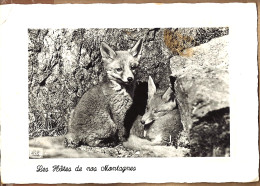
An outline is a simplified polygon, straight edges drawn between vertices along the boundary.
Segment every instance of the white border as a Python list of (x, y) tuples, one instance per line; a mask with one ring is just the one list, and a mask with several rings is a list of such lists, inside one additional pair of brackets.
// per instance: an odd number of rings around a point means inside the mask
[[(116, 5), (108, 4), (68, 5), (1, 5), (0, 10), (0, 42), (1, 80), (1, 112), (2, 134), (2, 183), (106, 183), (123, 182), (127, 183), (140, 182), (158, 183), (171, 182), (245, 182), (258, 180), (258, 108), (257, 85), (257, 34), (256, 30), (257, 14), (255, 4), (214, 4), (164, 4), (160, 5), (152, 4), (120, 4)], [(28, 94), (27, 89), (28, 69), (28, 41), (27, 28), (84, 28), (111, 27), (118, 28), (128, 27), (217, 27), (220, 26), (229, 26), (230, 30), (230, 94), (231, 116), (231, 158), (143, 158), (115, 159), (78, 159), (28, 160)], [(137, 170), (133, 172), (101, 172), (61, 173), (35, 173), (36, 166), (40, 164), (49, 167), (53, 165), (65, 165), (75, 167), (79, 165), (84, 166), (95, 166), (100, 167), (105, 165), (118, 166), (136, 166)]]

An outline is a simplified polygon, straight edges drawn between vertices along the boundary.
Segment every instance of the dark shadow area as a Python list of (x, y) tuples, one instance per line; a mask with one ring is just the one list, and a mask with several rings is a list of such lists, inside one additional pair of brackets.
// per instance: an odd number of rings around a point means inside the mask
[(194, 123), (190, 131), (190, 137), (191, 155), (192, 157), (197, 156), (203, 157), (208, 156), (230, 156), (228, 152), (230, 148), (230, 112), (229, 107), (225, 108), (208, 113), (205, 117), (201, 118), (198, 122)]
[(175, 95), (175, 93), (174, 84), (177, 78), (178, 77), (173, 76), (169, 76), (171, 87), (172, 90)]
[(147, 102), (148, 83), (146, 82), (137, 82), (134, 96), (133, 103), (129, 110), (127, 111), (125, 119), (124, 124), (126, 131), (126, 138), (128, 138), (130, 133), (130, 130), (132, 126), (138, 115), (142, 115), (144, 114)]

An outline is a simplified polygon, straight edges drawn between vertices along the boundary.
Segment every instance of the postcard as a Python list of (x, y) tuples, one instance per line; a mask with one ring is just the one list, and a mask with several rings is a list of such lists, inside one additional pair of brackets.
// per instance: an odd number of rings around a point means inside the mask
[(209, 4), (126, 4), (50, 5), (1, 5), (0, 45), (1, 77), (1, 129), (2, 136), (1, 159), (2, 183), (112, 183), (221, 182), (250, 182), (258, 180), (258, 98), (257, 37), (257, 12), (255, 3)]

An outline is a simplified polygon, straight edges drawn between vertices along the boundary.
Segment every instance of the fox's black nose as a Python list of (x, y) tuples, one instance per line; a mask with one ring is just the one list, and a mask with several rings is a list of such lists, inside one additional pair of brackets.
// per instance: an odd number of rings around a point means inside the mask
[(127, 78), (128, 82), (132, 82), (133, 80), (133, 78), (131, 77), (129, 77)]
[(145, 121), (143, 120), (141, 120), (141, 124), (145, 124)]

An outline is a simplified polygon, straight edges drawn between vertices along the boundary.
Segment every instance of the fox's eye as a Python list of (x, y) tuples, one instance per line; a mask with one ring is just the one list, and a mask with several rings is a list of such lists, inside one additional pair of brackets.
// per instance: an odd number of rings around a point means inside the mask
[(121, 72), (122, 70), (122, 68), (116, 68), (117, 73), (118, 72)]
[(154, 109), (154, 113), (159, 113), (163, 111), (161, 110)]
[(131, 70), (134, 70), (138, 67), (135, 66), (131, 66)]

